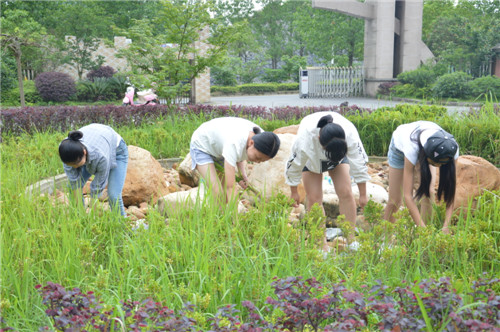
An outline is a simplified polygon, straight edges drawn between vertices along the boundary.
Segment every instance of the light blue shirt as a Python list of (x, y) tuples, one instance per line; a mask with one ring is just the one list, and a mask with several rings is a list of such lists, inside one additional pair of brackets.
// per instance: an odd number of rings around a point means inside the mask
[[(121, 137), (110, 127), (102, 124), (91, 124), (79, 129), (84, 134), (80, 142), (87, 148), (87, 157), (85, 165), (87, 171), (95, 176), (90, 187), (91, 191), (91, 195), (95, 196), (100, 194), (106, 188), (110, 170), (116, 167), (116, 152), (118, 141)], [(76, 168), (71, 167), (63, 163), (65, 172), (72, 188), (77, 186), (81, 177), (82, 167)]]

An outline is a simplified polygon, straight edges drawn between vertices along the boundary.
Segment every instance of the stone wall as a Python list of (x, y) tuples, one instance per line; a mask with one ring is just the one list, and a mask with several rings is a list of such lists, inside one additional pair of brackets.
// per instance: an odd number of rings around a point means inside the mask
[[(205, 72), (199, 75), (193, 82), (193, 92), (192, 90), (193, 102), (195, 103), (210, 102), (210, 67)], [(195, 42), (195, 48), (199, 50), (199, 55), (202, 56), (206, 55), (207, 52), (210, 47), (210, 45), (205, 42), (209, 36), (209, 30), (208, 26), (199, 32), (200, 37), (199, 41)]]
[[(104, 66), (110, 66), (119, 72), (125, 72), (131, 69), (130, 68), (127, 63), (126, 59), (116, 57), (118, 50), (129, 47), (127, 46), (133, 42), (131, 40), (121, 36), (114, 37), (114, 47), (108, 47), (103, 40), (101, 41), (97, 50), (93, 55), (94, 58), (100, 55), (104, 57)], [(192, 85), (192, 102), (196, 103), (209, 102), (210, 100), (210, 67), (206, 71), (193, 80)], [(199, 50), (199, 55), (203, 57), (211, 46), (205, 42), (209, 36), (209, 28), (207, 27), (200, 31), (200, 39), (194, 44), (195, 48)], [(74, 67), (67, 65), (62, 65), (54, 71), (66, 73), (76, 80), (78, 79), (78, 72)], [(66, 36), (66, 39), (74, 39), (74, 36)], [(84, 79), (88, 71), (84, 71), (82, 77)], [(170, 47), (167, 43), (165, 47)]]
[[(128, 65), (126, 59), (116, 57), (117, 51), (120, 49), (127, 48), (131, 41), (131, 40), (121, 36), (116, 36), (118, 37), (114, 37), (114, 47), (108, 47), (105, 42), (101, 40), (98, 48), (93, 55), (93, 59), (100, 55), (104, 57), (104, 66), (109, 66), (113, 67), (116, 71), (122, 72), (130, 70)], [(67, 73), (76, 80), (78, 79), (78, 74), (77, 69), (67, 64), (57, 68), (55, 71), (60, 72)], [(73, 36), (66, 36), (66, 40), (70, 40), (76, 38)], [(86, 78), (87, 71), (83, 71), (82, 79)]]

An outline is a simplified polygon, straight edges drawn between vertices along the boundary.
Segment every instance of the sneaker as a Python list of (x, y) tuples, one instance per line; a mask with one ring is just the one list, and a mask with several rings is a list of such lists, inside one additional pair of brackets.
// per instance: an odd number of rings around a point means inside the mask
[(132, 228), (133, 231), (137, 231), (138, 229), (142, 227), (144, 230), (148, 230), (149, 229), (149, 225), (145, 222), (147, 220), (143, 219), (137, 219), (139, 220), (135, 221), (135, 225)]
[(324, 249), (319, 249), (319, 251), (322, 256), (323, 260), (327, 260), (330, 253), (331, 249), (332, 248), (328, 247), (327, 251), (323, 250)]
[(354, 241), (348, 245), (347, 248), (352, 251), (358, 251), (360, 247), (360, 243), (358, 241)]
[(327, 241), (331, 241), (335, 238), (341, 236), (342, 236), (343, 233), (341, 229), (339, 228), (326, 228), (325, 234), (326, 236)]

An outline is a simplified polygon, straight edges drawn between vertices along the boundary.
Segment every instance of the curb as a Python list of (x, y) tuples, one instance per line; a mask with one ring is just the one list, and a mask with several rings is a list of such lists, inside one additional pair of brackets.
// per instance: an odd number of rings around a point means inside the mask
[[(65, 173), (63, 173), (37, 182), (25, 188), (25, 193), (31, 197), (34, 193), (43, 194), (48, 194), (52, 195), (56, 190), (61, 189), (68, 186), (68, 181), (67, 177)], [(182, 161), (182, 158), (167, 158), (165, 159), (160, 159), (156, 160), (161, 164), (162, 168), (171, 169), (174, 164)]]

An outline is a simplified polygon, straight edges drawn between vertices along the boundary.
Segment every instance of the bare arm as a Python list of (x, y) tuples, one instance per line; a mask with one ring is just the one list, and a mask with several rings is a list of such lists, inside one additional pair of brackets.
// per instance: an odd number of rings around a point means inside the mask
[(366, 186), (366, 182), (360, 182), (362, 183), (357, 183), (359, 194), (359, 204), (361, 209), (363, 209), (366, 205), (368, 201)]
[(243, 162), (237, 162), (237, 167), (240, 174), (242, 178), (242, 181), (239, 182), (240, 186), (244, 189), (246, 189), (248, 186), (248, 178), (246, 173), (245, 164), (246, 166), (246, 161), (241, 161)]
[(293, 205), (294, 207), (298, 207), (300, 202), (300, 197), (298, 191), (297, 186), (290, 186), (291, 194), (291, 198), (295, 201)]
[(232, 198), (233, 197), (235, 180), (236, 171), (235, 167), (230, 164), (226, 161), (225, 160), (224, 165), (225, 182), (226, 202), (229, 202)]

